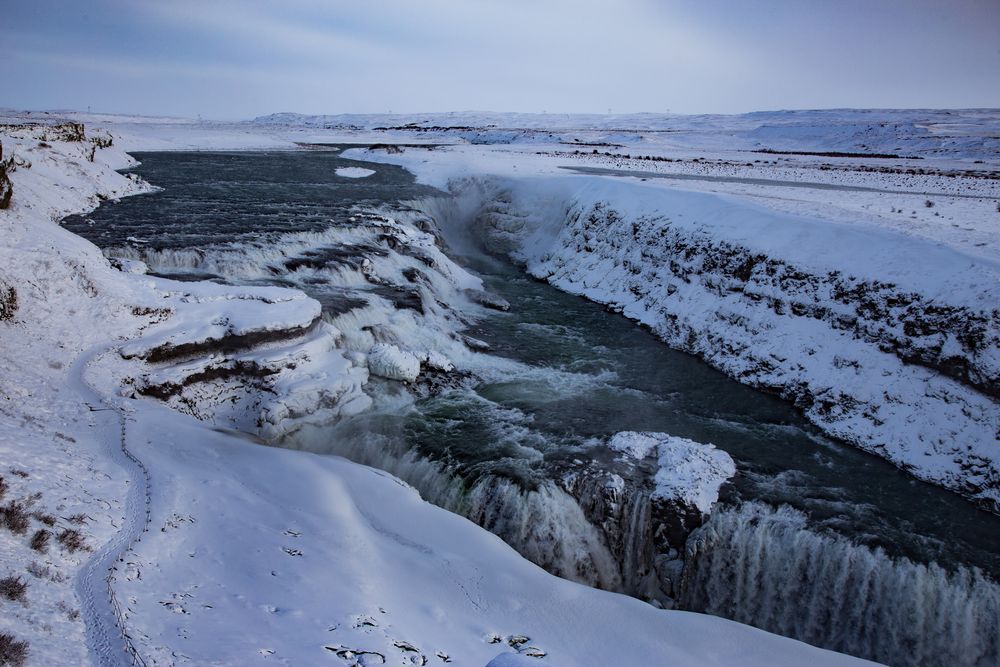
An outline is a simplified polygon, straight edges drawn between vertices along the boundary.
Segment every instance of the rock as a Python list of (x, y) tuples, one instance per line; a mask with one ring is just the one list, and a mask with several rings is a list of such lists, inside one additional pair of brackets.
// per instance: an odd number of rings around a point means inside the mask
[(454, 366), (448, 358), (442, 354), (435, 351), (427, 351), (425, 362), (428, 367), (433, 369), (448, 372), (453, 370)]
[(505, 312), (510, 311), (510, 303), (501, 297), (482, 290), (468, 289), (463, 292), (473, 302), (488, 308)]
[(4, 209), (8, 208), (12, 197), (13, 187), (8, 175), (11, 163), (10, 161), (4, 161), (3, 156), (2, 144), (0, 144), (0, 209)]
[(369, 147), (370, 152), (371, 151), (383, 150), (388, 154), (400, 154), (404, 152), (403, 148), (393, 144), (374, 144)]
[(689, 535), (703, 524), (718, 497), (722, 485), (735, 474), (735, 464), (727, 454), (711, 445), (653, 432), (621, 432), (610, 438), (608, 448), (622, 455), (615, 461), (581, 461), (561, 477), (559, 485), (576, 499), (588, 520), (603, 532), (606, 543), (622, 570), (624, 590), (628, 593), (669, 606), (676, 591), (682, 556)]
[(121, 258), (109, 258), (109, 262), (112, 267), (124, 273), (137, 274), (144, 274), (148, 273), (148, 267), (144, 262), (137, 260), (133, 260)]
[(486, 342), (476, 338), (466, 335), (460, 335), (462, 342), (470, 349), (474, 351), (483, 352), (491, 350), (491, 346)]
[(109, 132), (102, 130), (95, 131), (97, 132), (92, 131), (90, 141), (98, 148), (107, 148), (113, 146), (113, 137)]

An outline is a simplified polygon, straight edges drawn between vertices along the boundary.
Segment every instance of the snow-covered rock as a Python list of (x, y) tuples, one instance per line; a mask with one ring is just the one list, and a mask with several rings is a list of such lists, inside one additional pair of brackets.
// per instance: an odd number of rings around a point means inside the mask
[(402, 350), (394, 344), (377, 344), (367, 353), (367, 362), (369, 371), (374, 375), (388, 379), (409, 382), (415, 381), (420, 372), (420, 360), (418, 356), (408, 351)]
[(3, 156), (3, 146), (0, 142), (0, 209), (5, 209), (9, 206), (13, 193), (13, 188), (7, 172), (14, 166), (12, 160), (5, 160)]
[(454, 364), (444, 355), (435, 351), (428, 351), (426, 357), (426, 362), (427, 366), (433, 369), (445, 372), (451, 372), (454, 368)]
[(144, 274), (148, 273), (148, 267), (144, 262), (137, 260), (133, 260), (122, 258), (109, 258), (109, 261), (112, 266), (125, 273), (136, 274)]
[(608, 441), (608, 448), (636, 459), (655, 455), (659, 468), (655, 476), (655, 490), (652, 495), (654, 500), (675, 503), (708, 514), (718, 499), (720, 486), (736, 474), (735, 464), (729, 455), (710, 444), (704, 444), (663, 433), (635, 432), (618, 432)]
[(640, 460), (656, 452), (661, 441), (657, 434), (636, 432), (619, 432), (612, 436), (607, 443), (608, 448), (613, 451), (621, 453), (631, 458)]

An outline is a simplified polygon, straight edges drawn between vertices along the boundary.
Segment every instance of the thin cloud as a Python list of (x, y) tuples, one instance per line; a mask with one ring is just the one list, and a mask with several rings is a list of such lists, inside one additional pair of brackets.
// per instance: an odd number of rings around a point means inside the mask
[(956, 0), (945, 8), (930, 0), (846, 0), (836, 3), (803, 3), (798, 0), (725, 1), (665, 0), (382, 0), (368, 3), (333, 0), (288, 0), (278, 3), (261, 0), (174, 0), (170, 2), (99, 0), (68, 5), (54, 0), (8, 0), (0, 47), (6, 61), (21, 63), (6, 73), (5, 104), (27, 107), (71, 107), (99, 99), (108, 107), (155, 113), (248, 117), (279, 110), (317, 113), (486, 109), (515, 111), (594, 112), (616, 111), (735, 112), (755, 109), (862, 106), (1000, 106), (1000, 6), (993, 0)]

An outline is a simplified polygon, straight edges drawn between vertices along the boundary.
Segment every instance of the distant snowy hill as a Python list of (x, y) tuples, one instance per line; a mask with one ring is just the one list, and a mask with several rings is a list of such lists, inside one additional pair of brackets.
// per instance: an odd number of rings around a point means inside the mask
[(1000, 158), (1000, 109), (943, 110), (842, 110), (832, 110), (755, 112), (741, 115), (611, 114), (540, 114), (477, 112), (310, 115), (278, 113), (255, 118), (251, 124), (260, 126), (350, 130), (375, 130), (480, 143), (507, 143), (552, 141), (607, 142), (626, 144), (652, 143), (752, 150), (877, 153), (909, 156), (990, 159)]

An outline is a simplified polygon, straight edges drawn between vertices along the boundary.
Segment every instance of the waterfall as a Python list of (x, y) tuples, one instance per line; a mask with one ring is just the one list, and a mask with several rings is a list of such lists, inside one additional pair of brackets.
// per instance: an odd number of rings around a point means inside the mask
[(474, 480), (463, 479), (448, 465), (421, 456), (376, 413), (341, 422), (333, 427), (307, 425), (282, 442), (282, 446), (316, 452), (341, 455), (353, 461), (389, 472), (413, 486), (425, 500), (469, 519), (495, 534), (529, 560), (555, 574), (587, 585), (615, 591), (622, 591), (622, 578), (619, 566), (606, 545), (602, 532), (589, 522), (576, 500), (550, 480), (544, 480), (534, 488), (527, 488), (512, 480), (495, 474), (485, 474)]
[(488, 476), (475, 483), (459, 507), (453, 508), (501, 538), (529, 560), (562, 577), (607, 590), (620, 591), (622, 586), (618, 565), (605, 544), (603, 535), (589, 522), (575, 499), (548, 480), (533, 490), (525, 489), (513, 481), (494, 476)]
[(934, 563), (928, 565), (888, 557), (882, 550), (856, 545), (844, 537), (816, 533), (807, 527), (807, 515), (787, 507), (773, 509), (758, 502), (718, 511), (689, 539), (679, 605), (683, 608), (718, 615), (822, 647), (894, 665), (992, 666), (1000, 663), (1000, 587), (974, 569), (962, 568), (950, 572)]

